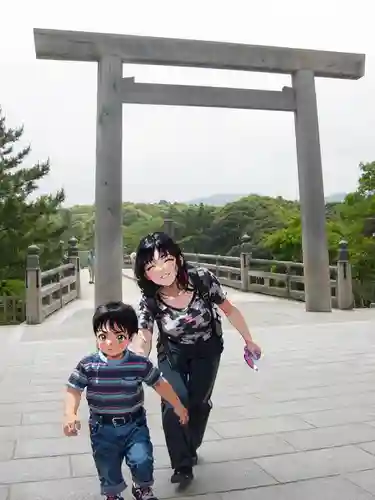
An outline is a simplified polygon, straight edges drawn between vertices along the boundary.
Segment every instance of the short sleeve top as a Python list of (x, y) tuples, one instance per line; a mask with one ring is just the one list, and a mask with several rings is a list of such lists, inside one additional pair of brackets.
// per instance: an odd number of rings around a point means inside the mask
[(69, 377), (67, 385), (76, 390), (82, 392), (86, 389), (86, 395), (89, 408), (93, 413), (117, 415), (134, 412), (144, 405), (144, 395), (142, 383), (152, 387), (162, 380), (161, 372), (152, 363), (149, 359), (126, 350), (123, 358), (116, 360), (108, 360), (104, 354), (99, 351), (84, 357), (77, 365)]
[[(157, 298), (157, 303), (159, 311), (160, 321), (163, 329), (163, 333), (176, 342), (192, 344), (196, 342), (200, 337), (204, 337), (212, 333), (212, 323), (211, 312), (203, 299), (200, 295), (197, 290), (194, 290), (190, 303), (184, 309), (178, 309), (166, 304)], [(199, 276), (207, 278), (203, 281), (209, 283), (209, 295), (216, 321), (220, 322), (221, 318), (217, 306), (223, 303), (226, 299), (226, 294), (216, 276), (208, 270), (204, 268), (197, 268)], [(139, 328), (148, 330), (153, 332), (155, 319), (153, 314), (148, 305), (146, 297), (142, 296), (139, 305)]]

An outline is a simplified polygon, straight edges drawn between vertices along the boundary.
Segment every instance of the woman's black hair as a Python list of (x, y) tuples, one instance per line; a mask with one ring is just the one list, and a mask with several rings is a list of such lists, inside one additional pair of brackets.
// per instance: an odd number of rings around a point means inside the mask
[(137, 315), (133, 307), (120, 301), (116, 302), (111, 302), (97, 307), (93, 316), (92, 323), (95, 335), (101, 331), (106, 331), (108, 327), (116, 333), (122, 333), (126, 331), (128, 333), (128, 337), (131, 338), (134, 334), (138, 332), (138, 320)]
[(154, 232), (142, 238), (137, 248), (134, 269), (138, 285), (146, 297), (154, 297), (161, 286), (147, 279), (145, 271), (145, 267), (154, 260), (155, 249), (159, 252), (161, 256), (170, 255), (176, 258), (177, 272), (177, 285), (183, 289), (186, 289), (188, 285), (188, 274), (185, 260), (179, 245), (169, 236), (163, 232)]

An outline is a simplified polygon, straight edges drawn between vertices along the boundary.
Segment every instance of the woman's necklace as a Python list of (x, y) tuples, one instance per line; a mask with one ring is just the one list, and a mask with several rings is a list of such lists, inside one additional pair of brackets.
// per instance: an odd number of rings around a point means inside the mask
[(165, 293), (166, 292), (161, 291), (160, 293), (162, 297), (163, 298), (169, 300), (175, 300), (186, 292), (187, 291), (183, 290), (184, 289), (178, 291), (177, 295), (172, 296)]

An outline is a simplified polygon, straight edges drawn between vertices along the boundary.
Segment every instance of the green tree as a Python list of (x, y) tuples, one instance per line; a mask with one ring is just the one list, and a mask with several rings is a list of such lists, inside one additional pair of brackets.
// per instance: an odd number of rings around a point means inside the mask
[[(38, 182), (50, 173), (50, 165), (48, 161), (37, 164), (31, 167), (21, 166), (31, 150), (29, 146), (15, 150), (23, 133), (23, 127), (14, 129), (6, 127), (5, 118), (0, 109), (0, 249), (0, 280), (24, 279), (25, 260), (28, 246), (33, 243), (38, 244), (42, 249), (41, 260), (42, 267), (47, 268), (57, 263), (60, 257), (59, 242), (66, 228), (60, 213), (61, 205), (65, 197), (63, 189), (52, 195), (44, 195), (35, 198), (35, 193), (38, 187)], [(33, 194), (35, 199), (30, 199)]]
[(136, 250), (140, 240), (149, 233), (161, 230), (163, 225), (163, 219), (160, 217), (149, 218), (140, 220), (128, 227), (123, 227), (123, 244), (127, 249), (129, 253)]
[[(300, 214), (291, 218), (286, 226), (273, 233), (269, 234), (264, 237), (264, 246), (270, 250), (274, 258), (278, 260), (301, 262), (303, 261), (302, 242), (302, 227)], [(338, 245), (343, 236), (343, 229), (339, 222), (335, 220), (328, 220), (326, 223), (329, 257), (331, 263), (335, 262), (338, 251)]]
[(250, 236), (250, 243), (254, 253), (263, 253), (264, 247), (263, 242), (265, 235), (270, 234), (286, 226), (290, 218), (293, 214), (298, 213), (298, 207), (294, 202), (286, 201), (281, 198), (277, 200), (269, 197), (265, 197), (257, 195), (250, 195), (218, 209), (211, 227), (209, 229), (208, 234), (211, 239), (211, 247), (212, 253), (220, 253), (216, 250), (220, 248), (223, 254), (238, 252), (239, 254), (241, 246), (241, 238), (245, 232)]
[(359, 163), (360, 175), (357, 190), (346, 197), (340, 208), (339, 214), (343, 229), (344, 237), (348, 240), (352, 267), (353, 285), (356, 303), (360, 306), (366, 306), (375, 301), (375, 226), (374, 222), (375, 210), (375, 162), (368, 163)]
[[(357, 306), (366, 306), (375, 301), (375, 162), (359, 164), (360, 175), (356, 191), (348, 194), (342, 203), (328, 204), (326, 208), (328, 245), (330, 261), (333, 265), (337, 258), (338, 242), (343, 238), (348, 241), (353, 280), (353, 288)], [(290, 220), (285, 227), (264, 237), (264, 245), (269, 248), (276, 259), (302, 261), (302, 236), (300, 215)]]
[(361, 173), (358, 184), (358, 193), (361, 195), (366, 197), (375, 195), (375, 162), (361, 163), (359, 164), (359, 168)]
[(207, 234), (209, 229), (214, 221), (215, 217), (216, 209), (210, 206), (206, 206), (202, 203), (199, 205), (193, 205), (181, 208), (178, 218), (177, 231), (177, 237), (181, 246), (185, 252), (203, 253), (207, 253), (210, 251), (211, 239)]

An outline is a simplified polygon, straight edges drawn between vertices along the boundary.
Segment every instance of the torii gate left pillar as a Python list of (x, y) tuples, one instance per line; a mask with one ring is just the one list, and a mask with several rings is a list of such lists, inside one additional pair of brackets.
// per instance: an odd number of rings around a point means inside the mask
[(116, 56), (106, 55), (98, 63), (96, 150), (95, 203), (95, 241), (96, 265), (95, 306), (115, 300), (121, 300), (122, 296), (123, 239), (122, 230), (122, 102), (120, 93), (122, 76), (122, 59)]

